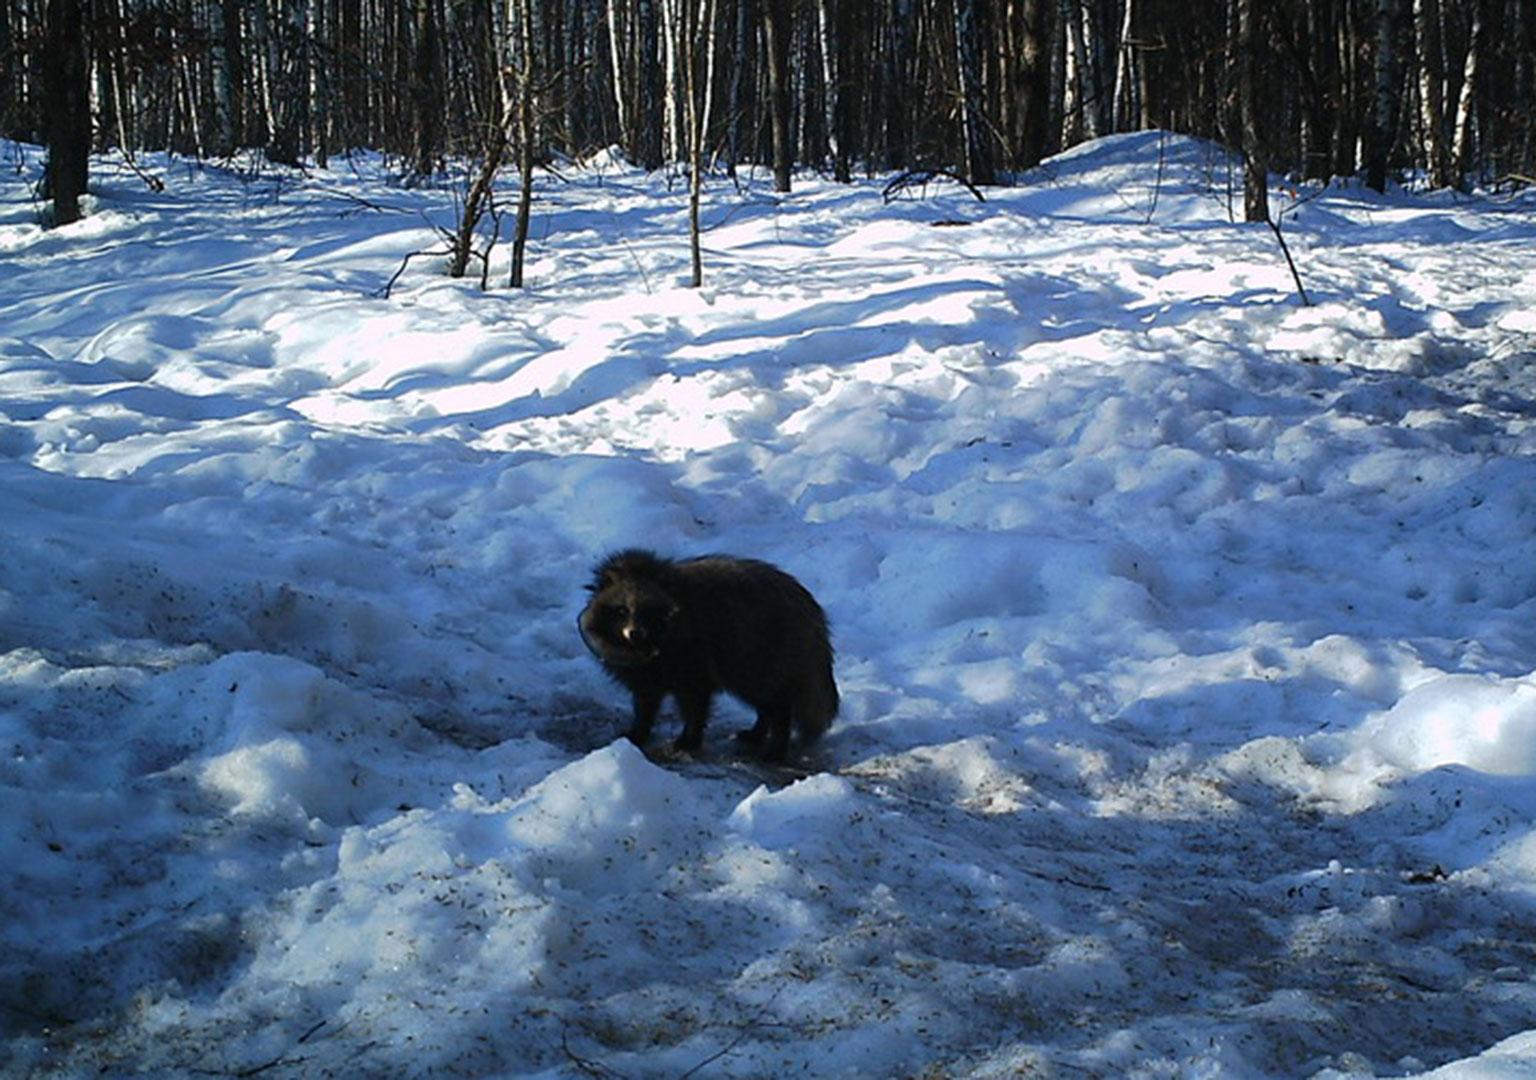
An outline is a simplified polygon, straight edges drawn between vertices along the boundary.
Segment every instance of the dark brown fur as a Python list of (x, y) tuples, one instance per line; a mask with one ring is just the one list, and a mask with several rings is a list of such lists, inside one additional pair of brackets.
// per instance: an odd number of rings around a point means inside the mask
[(757, 710), (757, 724), (737, 736), (771, 761), (785, 758), (792, 729), (804, 745), (815, 741), (829, 726), (839, 704), (832, 669), (832, 652), (825, 614), (810, 593), (790, 575), (765, 562), (718, 555), (675, 561), (639, 549), (614, 553), (598, 566), (589, 589), (593, 595), (578, 621), (585, 642), (610, 675), (630, 691), (635, 715), (627, 736), (638, 745), (646, 743), (663, 699), (674, 696), (685, 727), (674, 745), (685, 752), (699, 749), (714, 695), (723, 689)]

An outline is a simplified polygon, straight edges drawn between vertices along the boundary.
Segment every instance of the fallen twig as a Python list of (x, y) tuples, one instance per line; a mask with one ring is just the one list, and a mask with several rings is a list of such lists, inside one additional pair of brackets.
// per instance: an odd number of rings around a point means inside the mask
[(979, 201), (986, 202), (985, 195), (966, 178), (947, 170), (934, 168), (930, 169), (913, 170), (900, 174), (888, 183), (882, 193), (883, 203), (888, 204), (912, 187), (924, 187), (938, 178), (946, 178), (962, 185)]
[(780, 987), (759, 1007), (749, 1022), (741, 1025), (735, 1036), (719, 1050), (708, 1056), (680, 1075), (678, 1080), (688, 1080), (703, 1069), (734, 1051), (751, 1033), (763, 1029), (762, 1018), (778, 998), (784, 988)]
[(617, 1078), (625, 1080), (625, 1075), (598, 1062), (583, 1058), (574, 1052), (570, 1047), (567, 1032), (562, 1030), (561, 1039), (561, 1049), (570, 1062), (578, 1069), (587, 1075), (604, 1080), (611, 1078)]
[(687, 1080), (709, 1065), (730, 1053), (742, 1042), (746, 1039), (749, 1030), (744, 1027), (736, 1035), (733, 1039), (719, 1050), (705, 1058), (679, 1076), (678, 1080)]
[(377, 295), (382, 299), (389, 299), (394, 286), (407, 268), (411, 260), (420, 257), (445, 257), (451, 255), (451, 250), (436, 250), (432, 251), (417, 251), (407, 254), (399, 267)]
[(356, 209), (352, 211), (344, 211), (342, 216), (349, 212), (373, 211), (378, 212), (398, 212), (398, 208), (384, 206), (358, 196), (335, 188), (321, 187), (316, 189), (321, 193), (334, 196), (356, 204)]
[(140, 166), (132, 153), (125, 149), (121, 153), (122, 159), (131, 171), (140, 178), (152, 192), (159, 193), (165, 191), (165, 183), (160, 178), (149, 173)]
[(1311, 301), (1305, 289), (1278, 222), (1274, 217), (1267, 216), (1266, 220), (1277, 239), (1290, 270), (1303, 306), (1311, 306)]
[(307, 1058), (290, 1058), (284, 1055), (264, 1063), (231, 1073), (230, 1075), (240, 1080), (256, 1076), (271, 1069), (286, 1066), (294, 1066), (302, 1064)]

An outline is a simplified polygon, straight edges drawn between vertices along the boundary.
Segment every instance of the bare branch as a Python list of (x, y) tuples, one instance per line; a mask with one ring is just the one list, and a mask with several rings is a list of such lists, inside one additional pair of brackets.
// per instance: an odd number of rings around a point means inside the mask
[(937, 168), (907, 171), (897, 176), (887, 184), (882, 193), (883, 202), (888, 205), (897, 198), (904, 196), (911, 188), (923, 188), (940, 178), (948, 179), (964, 186), (979, 202), (986, 202), (985, 195), (967, 179), (951, 171)]

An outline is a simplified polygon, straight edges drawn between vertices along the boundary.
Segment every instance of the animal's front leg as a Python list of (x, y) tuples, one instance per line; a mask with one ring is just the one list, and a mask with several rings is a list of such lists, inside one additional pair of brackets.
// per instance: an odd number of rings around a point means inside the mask
[(637, 690), (632, 692), (633, 706), (633, 718), (631, 726), (625, 736), (637, 746), (643, 747), (648, 740), (664, 695), (658, 692)]
[(708, 689), (688, 688), (677, 692), (676, 699), (683, 722), (683, 730), (673, 745), (676, 750), (684, 752), (693, 752), (698, 750), (702, 744), (703, 734), (710, 710), (712, 695)]

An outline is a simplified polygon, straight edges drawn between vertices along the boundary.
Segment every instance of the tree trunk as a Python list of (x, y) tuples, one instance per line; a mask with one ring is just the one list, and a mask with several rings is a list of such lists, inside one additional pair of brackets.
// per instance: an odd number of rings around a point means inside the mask
[(96, 9), (97, 31), (102, 39), (99, 53), (108, 101), (102, 115), (103, 134), (102, 141), (106, 145), (114, 134), (118, 145), (126, 153), (130, 153), (140, 145), (130, 119), (124, 67), (123, 18), (120, 0), (106, 0)]
[(1069, 147), (1068, 135), (1072, 133), (1073, 97), (1069, 89), (1071, 82), (1071, 68), (1069, 35), (1064, 20), (1068, 6), (1066, 0), (1045, 0), (1055, 4), (1055, 14), (1049, 34), (1049, 64), (1046, 82), (1048, 87), (1046, 141), (1044, 149), (1047, 155)]
[(1133, 33), (1136, 5), (1135, 0), (1124, 0), (1124, 9), (1117, 50), (1117, 59), (1112, 96), (1112, 130), (1117, 132), (1128, 131), (1139, 111), (1137, 104), (1136, 56), (1133, 47), (1134, 38)]
[(700, 30), (700, 39), (703, 48), (701, 100), (701, 154), (708, 156), (708, 149), (711, 144), (712, 121), (715, 115), (715, 98), (717, 83), (719, 52), (718, 44), (719, 26), (721, 18), (719, 0), (704, 0), (704, 20)]
[(22, 95), (20, 91), (26, 84), (19, 78), (21, 66), (13, 55), (15, 47), (15, 36), (12, 29), (12, 11), (0, 9), (0, 57), (8, 58), (0, 65), (0, 135), (20, 141), (27, 141), (28, 133), (22, 130), (16, 115)]
[(1096, 139), (1108, 133), (1110, 125), (1110, 113), (1105, 87), (1104, 66), (1106, 50), (1103, 30), (1097, 14), (1097, 5), (1091, 0), (1079, 0), (1078, 12), (1082, 25), (1081, 41), (1082, 45), (1080, 77), (1082, 82), (1085, 134), (1088, 139)]
[(80, 199), (87, 191), (91, 132), (89, 104), (89, 68), (83, 4), (80, 0), (48, 0), (45, 19), (44, 102), (48, 152), (46, 190), (53, 203), (55, 225), (71, 224), (82, 217)]
[(562, 6), (560, 51), (562, 84), (560, 98), (563, 108), (563, 126), (567, 151), (574, 156), (589, 147), (586, 135), (589, 113), (586, 107), (586, 74), (580, 60), (580, 51), (577, 43), (585, 34), (585, 5), (575, 0), (566, 0)]
[(639, 140), (634, 152), (637, 161), (647, 170), (658, 169), (663, 163), (663, 113), (658, 19), (654, 0), (637, 0), (637, 55), (636, 59), (638, 91), (636, 96), (639, 128)]
[(424, 180), (436, 173), (440, 147), (438, 119), (441, 114), (441, 98), (439, 90), (438, 35), (433, 0), (414, 0), (415, 61), (411, 88), (414, 108), (412, 159), (414, 176)]
[(763, 0), (764, 26), (767, 57), (775, 191), (790, 192), (791, 186), (793, 148), (791, 126), (791, 75), (789, 65), (791, 25), (789, 0)]
[(882, 130), (885, 168), (895, 170), (910, 164), (912, 135), (910, 83), (916, 21), (911, 0), (888, 0), (887, 13), (889, 28), (883, 79), (884, 99), (881, 106), (885, 118)]
[[(681, 0), (683, 10), (680, 58), (683, 64), (690, 180), (689, 213), (691, 269), (690, 286), (698, 289), (702, 284), (702, 258), (700, 216), (703, 164), (703, 139), (706, 120), (700, 66), (708, 63), (707, 51), (712, 37), (708, 31), (714, 20), (713, 0)], [(705, 39), (705, 55), (701, 58), (700, 39)]]
[(1269, 222), (1267, 190), (1267, 158), (1265, 141), (1260, 125), (1258, 54), (1259, 36), (1255, 6), (1261, 0), (1237, 0), (1237, 88), (1239, 99), (1242, 151), (1244, 162), (1244, 220), (1250, 222)]
[(1019, 152), (1019, 166), (1029, 168), (1039, 164), (1045, 155), (1049, 120), (1049, 49), (1047, 37), (1048, 6), (1045, 0), (1023, 0), (1023, 41), (1021, 71), (1021, 142)]
[(1080, 0), (1060, 0), (1059, 7), (1060, 21), (1064, 29), (1064, 64), (1061, 76), (1062, 102), (1061, 147), (1067, 148), (1090, 136), (1091, 124), (1088, 115), (1089, 107), (1086, 100), (1090, 91), (1085, 73), (1087, 65), (1082, 20), (1080, 16)]
[(374, 118), (368, 106), (368, 89), (363, 73), (367, 45), (363, 30), (362, 0), (339, 0), (339, 33), (341, 44), (338, 55), (340, 89), (339, 94), (342, 106), (342, 115), (337, 126), (337, 137), (347, 150), (368, 145), (377, 145), (372, 133)]
[(515, 11), (509, 12), (509, 22), (515, 29), (515, 36), (521, 51), (516, 74), (517, 139), (518, 165), (520, 175), (519, 194), (515, 223), (509, 284), (514, 288), (523, 288), (525, 254), (531, 216), (532, 193), (536, 130), (535, 115), (535, 86), (538, 75), (538, 43), (535, 35), (532, 5), (539, 0), (509, 0), (509, 7), (515, 6)]
[(1367, 185), (1378, 192), (1385, 192), (1389, 159), (1395, 142), (1398, 88), (1398, 56), (1396, 42), (1396, 0), (1376, 0), (1374, 92), (1367, 166)]
[[(1518, 3), (1513, 9), (1511, 36), (1516, 43), (1516, 61), (1513, 81), (1513, 93), (1515, 100), (1530, 103), (1536, 100), (1536, 13), (1531, 12), (1529, 3)], [(1528, 110), (1523, 119), (1508, 135), (1506, 154), (1513, 158), (1518, 167), (1536, 174), (1536, 117)]]
[(1473, 104), (1477, 93), (1483, 34), (1481, 0), (1472, 0), (1468, 45), (1459, 100), (1456, 113), (1453, 145), (1451, 153), (1458, 186), (1464, 186), (1472, 166), (1471, 153), (1474, 112)]
[(308, 143), (316, 165), (321, 168), (327, 168), (330, 118), (327, 97), (327, 73), (319, 55), (318, 45), (329, 28), (324, 25), (324, 5), (321, 0), (306, 0), (304, 47), (304, 79), (308, 111)]
[(611, 67), (611, 85), (616, 108), (620, 145), (628, 147), (634, 145), (634, 134), (631, 124), (632, 106), (628, 100), (625, 76), (627, 68), (623, 46), (623, 35), (619, 5), (620, 0), (608, 0), (607, 9), (608, 44)]
[(965, 174), (972, 185), (989, 185), (995, 183), (995, 174), (991, 158), (983, 110), (983, 91), (978, 41), (978, 16), (975, 0), (954, 0), (954, 34)]
[(206, 149), (202, 134), (198, 111), (197, 94), (189, 60), (177, 41), (177, 35), (173, 29), (170, 35), (173, 51), (176, 55), (174, 68), (181, 78), (180, 112), (188, 129), (190, 151), (199, 160), (206, 158)]
[(1303, 79), (1299, 139), (1302, 176), (1311, 180), (1327, 180), (1334, 158), (1335, 113), (1345, 107), (1339, 82), (1333, 43), (1323, 28), (1327, 27), (1332, 0), (1313, 0), (1302, 14), (1297, 32), (1298, 48), (1310, 59)]
[(824, 121), (827, 137), (827, 144), (835, 179), (844, 184), (851, 180), (850, 166), (843, 128), (845, 112), (842, 83), (844, 76), (840, 59), (843, 48), (844, 26), (841, 9), (846, 0), (817, 0), (816, 5), (819, 42), (821, 51), (824, 92)]
[(299, 137), (295, 117), (299, 88), (294, 84), (286, 58), (292, 55), (296, 43), (289, 40), (290, 20), (286, 6), (296, 0), (275, 0), (276, 26), (266, 0), (251, 4), (254, 32), (261, 59), (262, 97), (267, 128), (266, 151), (268, 159), (276, 163), (296, 166), (299, 162)]
[(753, 68), (754, 15), (753, 0), (737, 0), (735, 8), (734, 41), (734, 55), (730, 73), (727, 127), (727, 143), (730, 167), (733, 171), (746, 155), (746, 148), (742, 133), (743, 123), (747, 113), (747, 72)]
[(1413, 0), (1413, 4), (1421, 130), (1425, 158), (1432, 186), (1439, 189), (1452, 184), (1449, 151), (1446, 141), (1445, 104), (1444, 99), (1445, 67), (1443, 60), (1440, 7), (1438, 0)]
[(1342, 98), (1334, 114), (1332, 173), (1339, 176), (1353, 176), (1361, 166), (1360, 139), (1361, 64), (1356, 44), (1359, 37), (1355, 3), (1339, 2), (1331, 28), (1336, 38), (1336, 55), (1339, 86)]
[(227, 158), (235, 148), (234, 113), (234, 94), (229, 54), (230, 35), (226, 17), (225, 0), (214, 0), (209, 5), (209, 35), (208, 56), (213, 95), (213, 126), (208, 149), (214, 157)]
[(464, 276), (473, 251), (474, 235), (480, 221), (493, 197), (495, 179), (504, 159), (508, 144), (508, 132), (514, 120), (513, 113), (515, 106), (512, 100), (508, 100), (501, 115), (488, 133), (479, 169), (466, 194), (464, 204), (450, 254), (449, 276), (456, 279)]
[(677, 162), (683, 159), (683, 128), (685, 124), (681, 117), (683, 107), (679, 58), (679, 17), (678, 6), (684, 0), (661, 0), (661, 41), (663, 56), (663, 111), (664, 161)]

